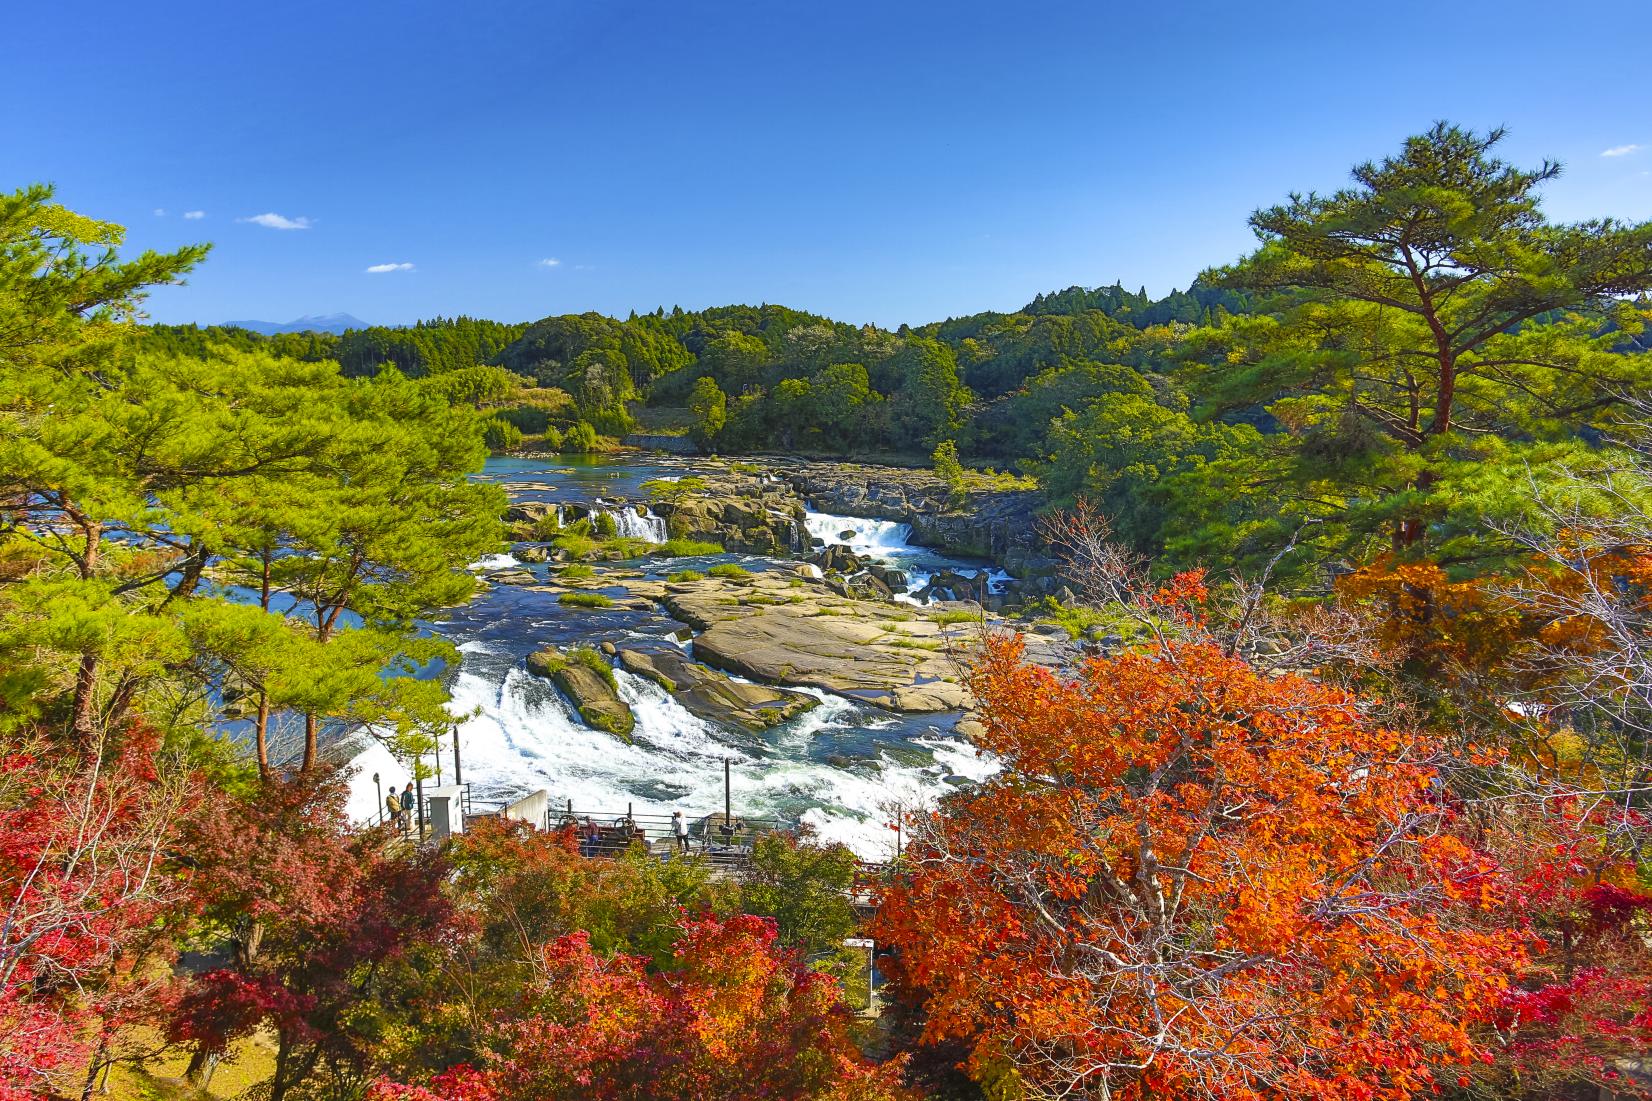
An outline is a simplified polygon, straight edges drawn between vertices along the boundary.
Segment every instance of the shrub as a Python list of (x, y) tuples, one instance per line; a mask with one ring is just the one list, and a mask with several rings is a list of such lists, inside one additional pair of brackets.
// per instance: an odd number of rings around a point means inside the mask
[[(600, 652), (590, 646), (581, 646), (568, 651), (568, 658), (585, 666), (600, 676), (612, 687), (617, 687), (617, 680), (611, 664)], [(602, 594), (587, 594), (599, 596)]]
[(553, 539), (554, 545), (576, 559), (585, 559), (593, 557), (599, 549), (599, 544), (588, 535), (575, 531), (567, 531)]
[(557, 572), (562, 579), (586, 579), (594, 577), (596, 572), (594, 568), (588, 564), (582, 563), (573, 563), (560, 567)]
[(491, 417), (484, 421), (484, 441), (490, 452), (498, 453), (508, 451), (520, 446), (523, 440), (523, 434), (514, 424), (498, 417)]
[(589, 608), (607, 608), (614, 606), (614, 600), (606, 595), (598, 592), (582, 591), (563, 593), (559, 600), (561, 604), (574, 607)]
[(563, 436), (561, 450), (568, 453), (587, 454), (595, 452), (598, 448), (598, 435), (596, 429), (587, 421), (580, 421), (569, 428)]
[(952, 505), (957, 506), (962, 504), (966, 496), (966, 479), (964, 470), (959, 460), (956, 444), (950, 440), (943, 440), (935, 449), (932, 455), (932, 463), (934, 472), (948, 487)]
[(654, 500), (675, 500), (685, 495), (698, 492), (704, 489), (706, 484), (704, 478), (699, 476), (686, 476), (675, 480), (667, 479), (650, 479), (641, 483), (640, 488)]
[(592, 520), (593, 531), (598, 537), (606, 539), (616, 538), (618, 534), (617, 522), (614, 516), (605, 512), (593, 513)]
[(724, 546), (713, 542), (674, 538), (650, 547), (654, 554), (665, 557), (709, 556), (724, 553)]

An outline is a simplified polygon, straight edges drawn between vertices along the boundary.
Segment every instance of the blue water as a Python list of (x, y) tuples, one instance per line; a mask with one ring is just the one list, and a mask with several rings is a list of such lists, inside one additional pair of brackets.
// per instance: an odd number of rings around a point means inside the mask
[[(736, 813), (801, 821), (828, 839), (843, 841), (871, 860), (888, 857), (894, 836), (888, 825), (897, 809), (917, 806), (992, 769), (953, 729), (958, 715), (902, 716), (822, 692), (818, 707), (760, 735), (703, 722), (686, 711), (659, 687), (618, 670), (621, 692), (638, 718), (632, 745), (585, 726), (555, 689), (524, 671), (525, 656), (543, 645), (677, 646), (686, 628), (658, 611), (590, 610), (561, 606), (554, 595), (500, 583), (435, 626), (458, 646), (463, 659), (450, 677), (466, 778), (477, 800), (503, 800), (545, 788), (556, 805), (570, 801), (580, 810), (705, 815), (722, 809), (723, 760), (730, 759)], [(494, 459), (480, 477), (506, 486), (514, 499), (590, 503), (597, 498), (645, 500), (642, 481), (684, 473), (683, 461), (668, 459), (623, 461)], [(730, 554), (690, 560), (645, 560), (640, 563), (653, 575), (732, 560), (757, 570), (779, 565), (766, 557)], [(925, 563), (953, 564), (941, 556), (925, 555)], [(812, 528), (837, 522), (814, 517)]]

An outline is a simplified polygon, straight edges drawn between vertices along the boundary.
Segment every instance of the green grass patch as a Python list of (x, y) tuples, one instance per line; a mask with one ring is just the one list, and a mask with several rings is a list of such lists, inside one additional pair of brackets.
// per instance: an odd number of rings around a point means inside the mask
[(590, 564), (582, 563), (573, 563), (562, 566), (556, 571), (558, 576), (564, 579), (573, 580), (588, 579), (596, 576), (596, 570)]
[(564, 605), (583, 608), (606, 608), (614, 606), (614, 600), (608, 596), (599, 592), (576, 591), (563, 594), (558, 601)]
[(609, 686), (617, 689), (617, 679), (611, 665), (605, 656), (592, 647), (582, 646), (575, 648), (568, 652), (568, 658), (585, 666), (603, 678)]
[(574, 559), (587, 559), (595, 557), (600, 547), (599, 542), (588, 535), (579, 532), (569, 531), (556, 537), (552, 541), (555, 547)]
[(934, 622), (943, 626), (964, 623), (981, 623), (983, 618), (982, 613), (959, 609), (944, 609), (928, 613), (928, 617)]
[(707, 571), (708, 576), (724, 579), (739, 580), (747, 580), (754, 576), (752, 571), (737, 563), (720, 563), (711, 567)]
[(703, 572), (691, 569), (684, 569), (668, 574), (667, 580), (674, 583), (683, 583), (704, 580), (706, 576)]
[(724, 547), (719, 543), (689, 539), (671, 538), (662, 543), (650, 546), (651, 553), (665, 557), (677, 557), (708, 556), (724, 553)]

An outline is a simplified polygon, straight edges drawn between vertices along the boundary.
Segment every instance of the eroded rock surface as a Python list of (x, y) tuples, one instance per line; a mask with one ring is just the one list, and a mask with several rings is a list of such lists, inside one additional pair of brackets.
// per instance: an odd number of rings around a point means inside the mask
[(649, 680), (670, 692), (689, 712), (709, 721), (738, 726), (753, 731), (759, 731), (782, 722), (815, 706), (819, 701), (808, 695), (733, 680), (725, 674), (697, 663), (681, 651), (626, 649), (618, 652), (620, 664), (626, 670)]
[(528, 671), (534, 675), (550, 679), (569, 699), (585, 723), (595, 729), (606, 731), (628, 742), (635, 725), (635, 719), (628, 705), (618, 697), (611, 673), (607, 676), (587, 665), (576, 655), (567, 655), (551, 646), (529, 655), (526, 662)]

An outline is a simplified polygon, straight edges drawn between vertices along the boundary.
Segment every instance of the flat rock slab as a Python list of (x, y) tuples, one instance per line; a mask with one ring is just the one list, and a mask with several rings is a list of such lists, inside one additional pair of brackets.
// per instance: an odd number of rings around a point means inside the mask
[(679, 650), (627, 650), (619, 651), (620, 666), (668, 690), (689, 712), (709, 721), (738, 726), (754, 732), (773, 726), (815, 706), (819, 701), (807, 695), (735, 681), (725, 674), (697, 663)]
[(901, 712), (932, 712), (965, 709), (971, 697), (961, 683), (961, 668), (948, 649), (969, 637), (962, 632), (950, 634), (909, 606), (843, 598), (821, 587), (776, 573), (741, 581), (715, 579), (669, 585), (663, 599), (668, 612), (700, 630), (694, 641), (694, 657), (711, 666), (773, 685), (818, 688)]

